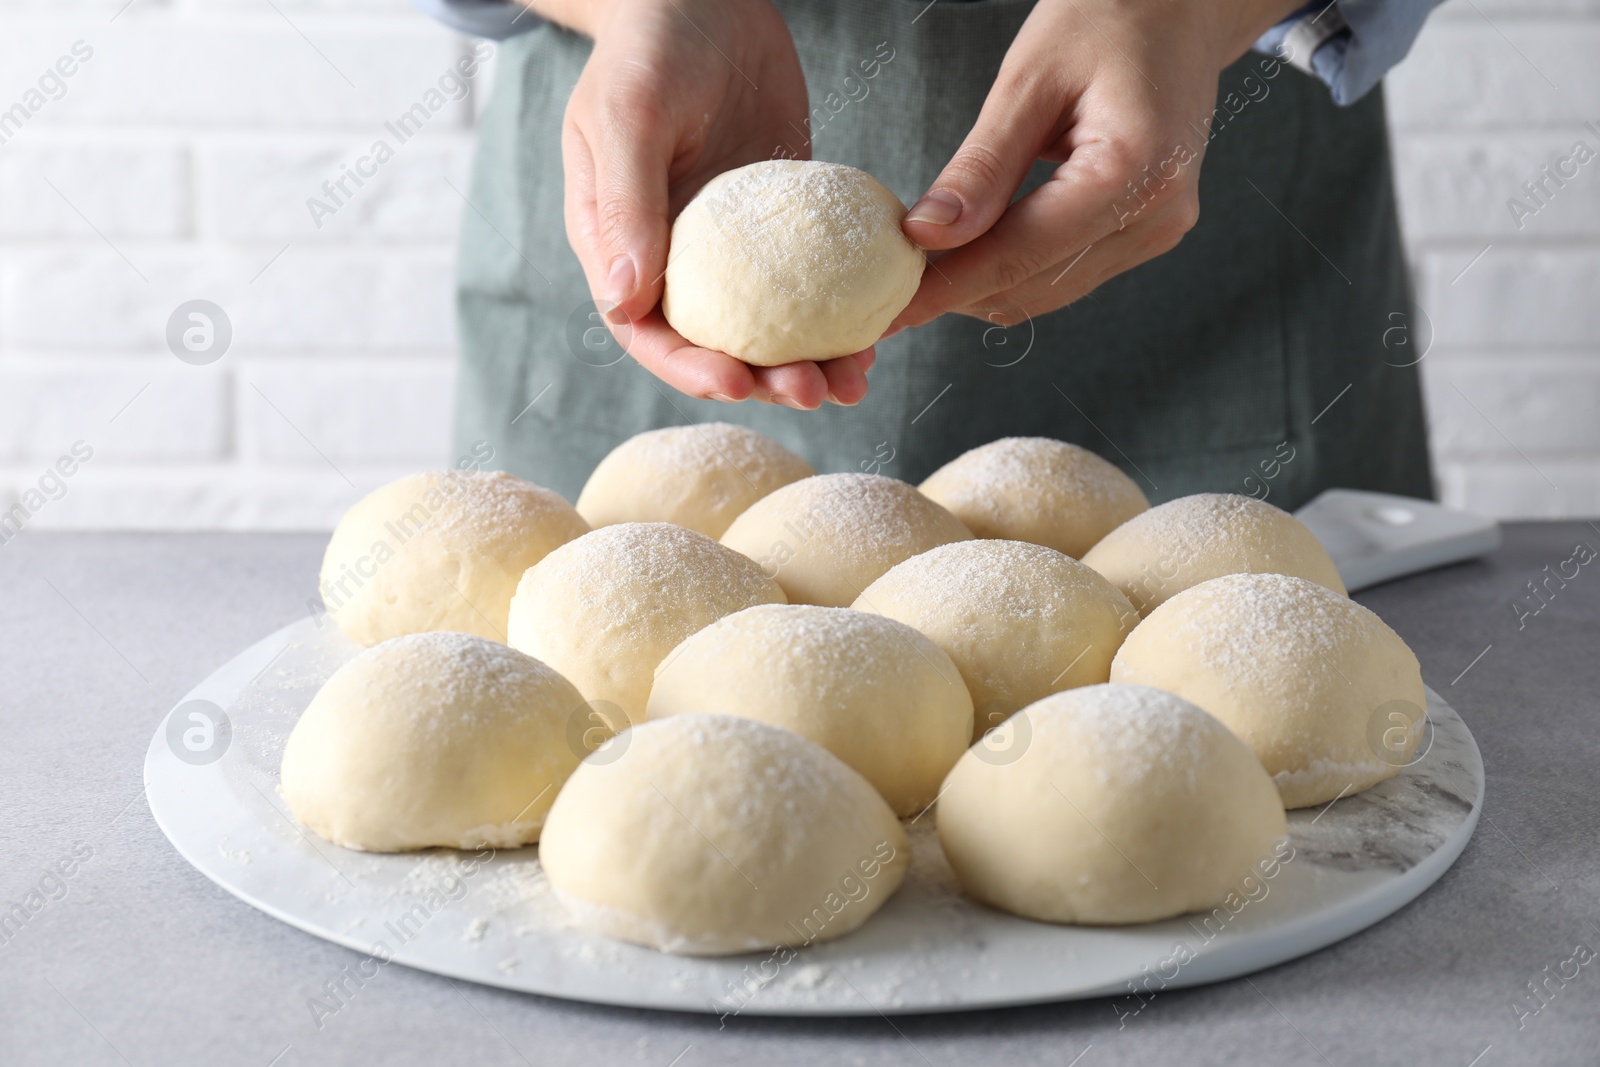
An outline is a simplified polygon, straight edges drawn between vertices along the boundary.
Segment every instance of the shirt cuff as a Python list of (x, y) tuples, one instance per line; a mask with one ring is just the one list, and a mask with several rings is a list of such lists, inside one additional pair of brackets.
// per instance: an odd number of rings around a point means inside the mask
[(509, 0), (412, 0), (413, 5), (425, 15), (444, 25), (469, 36), (501, 40), (536, 29), (543, 21), (523, 5)]
[(1391, 68), (1405, 58), (1437, 0), (1314, 0), (1260, 37), (1253, 47), (1258, 52), (1274, 55), (1328, 84), (1335, 103), (1344, 106), (1352, 104), (1373, 88)]

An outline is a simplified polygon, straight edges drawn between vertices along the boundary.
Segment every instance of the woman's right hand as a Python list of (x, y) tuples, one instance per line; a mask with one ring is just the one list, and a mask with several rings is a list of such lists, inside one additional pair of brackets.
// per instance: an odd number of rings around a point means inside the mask
[(596, 39), (594, 49), (569, 100), (563, 124), (566, 230), (596, 301), (629, 354), (662, 381), (691, 396), (736, 402), (751, 397), (800, 409), (814, 409), (826, 399), (853, 405), (865, 395), (873, 350), (821, 363), (805, 362), (770, 368), (754, 368), (726, 354), (695, 346), (670, 327), (659, 310), (672, 218), (709, 179), (727, 170), (777, 156), (809, 159), (808, 99), (800, 63), (786, 25), (768, 0), (587, 0), (570, 3), (532, 1), (531, 6)]

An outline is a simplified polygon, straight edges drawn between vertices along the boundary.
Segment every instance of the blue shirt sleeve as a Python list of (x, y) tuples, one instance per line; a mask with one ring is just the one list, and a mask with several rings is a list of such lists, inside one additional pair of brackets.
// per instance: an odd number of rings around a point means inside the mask
[(1442, 0), (1314, 0), (1263, 35), (1253, 46), (1256, 51), (1275, 55), (1326, 83), (1336, 104), (1349, 106), (1372, 89), (1409, 51), (1431, 11)]
[(510, 0), (412, 0), (413, 5), (424, 14), (449, 27), (469, 36), (500, 40), (533, 30), (543, 21), (521, 4)]

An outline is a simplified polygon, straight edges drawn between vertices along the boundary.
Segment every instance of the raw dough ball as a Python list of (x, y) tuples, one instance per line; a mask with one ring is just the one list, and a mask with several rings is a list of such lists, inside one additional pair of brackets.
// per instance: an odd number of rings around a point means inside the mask
[(555, 801), (540, 846), (540, 859), (556, 894), (585, 925), (609, 936), (687, 955), (722, 955), (829, 940), (851, 932), (868, 919), (899, 887), (910, 858), (909, 841), (892, 812), (867, 781), (826, 750), (789, 731), (751, 720), (721, 715), (681, 715), (636, 726), (613, 742), (622, 752), (605, 762), (593, 756), (579, 767)]
[(1397, 773), (1409, 760), (1423, 734), (1426, 699), (1418, 661), (1400, 637), (1367, 608), (1304, 579), (1272, 574), (1240, 574), (1214, 579), (1179, 594), (1151, 614), (1126, 641), (1113, 662), (1111, 680), (1154, 686), (1177, 694), (1207, 710), (1244, 739), (1274, 779), (1288, 809), (1316, 805), (1363, 790)]
[(941, 544), (972, 539), (972, 535), (960, 521), (905, 482), (879, 475), (843, 473), (814, 476), (791, 484), (769, 494), (737, 518), (722, 537), (722, 543), (757, 561), (783, 588), (790, 602), (842, 607), (850, 605), (865, 588), (894, 565)]
[(357, 502), (340, 520), (328, 545), (321, 570), (320, 591), (327, 610), (344, 635), (365, 646), (408, 633), (444, 630), (470, 633), (504, 642), (508, 604), (523, 572), (553, 549), (589, 531), (588, 525), (559, 494), (501, 472), (421, 472), (381, 487)]
[(873, 345), (916, 292), (923, 272), (924, 257), (899, 229), (907, 210), (894, 194), (866, 173), (847, 166), (816, 161), (774, 160), (751, 164), (715, 177), (684, 209), (673, 226), (661, 308), (669, 324), (691, 342), (763, 367), (849, 355)]
[(1173, 500), (1135, 516), (1103, 538), (1082, 559), (1118, 586), (1144, 617), (1177, 593), (1215, 577), (1238, 573), (1278, 573), (1305, 578), (1343, 595), (1347, 591), (1327, 551), (1309, 529), (1290, 514), (1255, 498), (1234, 494), (1198, 494)]
[(688, 638), (659, 667), (647, 706), (649, 719), (696, 712), (736, 715), (789, 729), (827, 749), (865, 777), (901, 817), (915, 815), (931, 804), (946, 773), (968, 746), (972, 732), (972, 701), (959, 673), (947, 655), (914, 628), (886, 618), (848, 609), (797, 605), (765, 605), (728, 615)]
[(767, 437), (748, 428), (726, 423), (710, 423), (645, 431), (625, 441), (603, 459), (587, 481), (575, 507), (594, 528), (629, 521), (670, 521), (718, 539), (737, 515), (775, 489), (816, 473), (805, 460)]
[(1110, 531), (1150, 506), (1147, 499), (1136, 483), (1114, 465), (1082, 447), (1047, 438), (1013, 436), (968, 451), (937, 470), (919, 487), (923, 493), (959, 517), (977, 537), (1010, 539), (1044, 545), (1078, 559)]
[(750, 560), (699, 533), (668, 523), (623, 523), (598, 529), (555, 551), (525, 574), (511, 602), (508, 622), (509, 644), (547, 663), (573, 682), (612, 731), (642, 720), (654, 670), (661, 660), (687, 637), (725, 615), (757, 604), (785, 602), (783, 590)]
[(402, 636), (368, 649), (337, 670), (316, 694), (289, 736), (281, 762), (281, 793), (297, 820), (318, 835), (345, 848), (386, 852), (441, 846), (465, 849), (517, 847), (538, 840), (548, 810), (582, 753), (568, 743), (568, 720), (585, 705), (576, 688), (548, 666), (503, 645), (473, 635), (439, 632)]
[(1116, 924), (1147, 922), (1217, 906), (1262, 863), (1275, 863), (1275, 847), (1286, 834), (1286, 816), (1272, 783), (1250, 752), (1227, 728), (1195, 706), (1168, 693), (1138, 686), (1096, 685), (1055, 694), (1026, 708), (962, 757), (946, 781), (937, 812), (938, 833), (946, 855), (967, 893), (980, 901), (1029, 918), (1059, 923)]
[(1006, 720), (1017, 710), (1054, 692), (1107, 681), (1113, 655), (1139, 618), (1124, 596), (1097, 572), (1053, 549), (1017, 541), (977, 540), (940, 546), (897, 565), (868, 587), (852, 606), (905, 622), (928, 637), (951, 657), (966, 683), (976, 708), (973, 741)]

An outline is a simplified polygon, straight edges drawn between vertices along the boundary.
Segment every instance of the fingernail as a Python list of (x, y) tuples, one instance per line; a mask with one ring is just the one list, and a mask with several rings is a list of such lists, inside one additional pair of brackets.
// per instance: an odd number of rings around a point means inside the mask
[(961, 213), (961, 202), (952, 193), (936, 190), (928, 193), (916, 203), (906, 217), (907, 222), (925, 222), (933, 225), (944, 226), (951, 224)]
[(811, 410), (794, 398), (783, 394), (773, 394), (771, 398), (774, 403), (796, 410), (804, 411)]
[(707, 398), (726, 403), (736, 403), (736, 401), (729, 395), (718, 392), (713, 392), (708, 394)]
[(637, 282), (637, 276), (631, 256), (624, 254), (618, 256), (612, 261), (605, 286), (604, 295), (611, 307), (606, 313), (607, 318), (614, 322), (624, 321), (625, 317), (617, 318), (617, 307), (633, 295)]
[(854, 407), (859, 401), (850, 403), (846, 403), (830, 392), (828, 395), (829, 402), (842, 407)]

